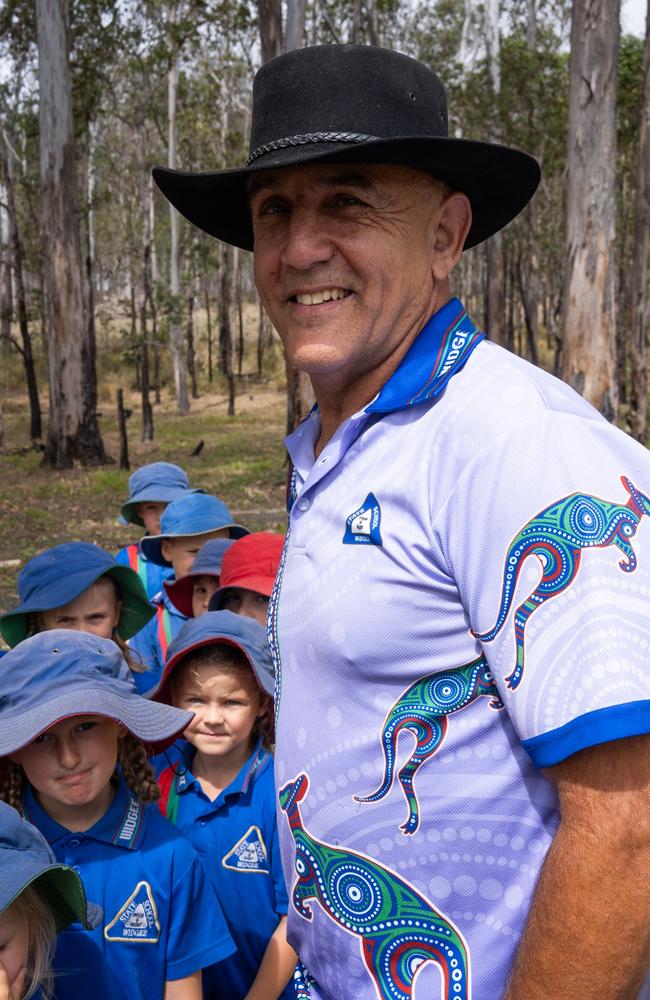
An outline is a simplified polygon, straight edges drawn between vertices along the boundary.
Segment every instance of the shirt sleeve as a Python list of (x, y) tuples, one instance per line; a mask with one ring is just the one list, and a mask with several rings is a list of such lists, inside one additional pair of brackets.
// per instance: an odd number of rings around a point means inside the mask
[(504, 432), (466, 465), (433, 525), (451, 573), (457, 583), (470, 628), (478, 640), (522, 744), (538, 767), (550, 766), (588, 746), (650, 731), (650, 672), (647, 668), (650, 632), (650, 458), (645, 448), (603, 420), (549, 410), (513, 431)]
[(175, 850), (182, 856), (175, 858), (167, 955), (166, 980), (177, 980), (192, 974), (198, 970), (217, 963), (233, 954), (235, 948), (217, 897), (206, 879), (198, 856), (188, 841), (179, 838), (175, 843)]

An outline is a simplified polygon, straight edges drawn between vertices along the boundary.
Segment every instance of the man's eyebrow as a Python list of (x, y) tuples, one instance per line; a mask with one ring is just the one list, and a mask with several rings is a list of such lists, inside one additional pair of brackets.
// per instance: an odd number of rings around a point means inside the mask
[[(344, 186), (356, 187), (365, 190), (371, 190), (376, 188), (376, 183), (373, 178), (363, 172), (346, 170), (347, 171), (335, 174), (327, 174), (318, 179), (318, 183), (329, 188)], [(272, 191), (281, 185), (281, 177), (275, 174), (270, 176), (253, 177), (248, 181), (247, 189), (249, 198), (253, 197), (261, 190), (267, 189)]]

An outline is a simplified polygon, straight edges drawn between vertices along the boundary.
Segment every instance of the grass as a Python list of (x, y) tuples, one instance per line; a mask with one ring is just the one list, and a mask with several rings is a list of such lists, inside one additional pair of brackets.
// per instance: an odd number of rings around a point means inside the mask
[[(141, 443), (140, 395), (125, 387), (125, 405), (132, 410), (128, 430), (131, 471), (145, 463), (162, 460), (178, 463), (187, 471), (192, 485), (221, 496), (237, 520), (253, 530), (285, 530), (284, 508), (286, 470), (283, 440), (286, 415), (285, 392), (273, 383), (257, 384), (251, 379), (241, 379), (234, 418), (228, 417), (225, 387), (216, 380), (210, 387), (205, 380), (200, 383), (200, 398), (192, 401), (190, 414), (180, 417), (169, 391), (163, 388), (162, 403), (154, 407), (155, 440), (151, 443)], [(138, 537), (138, 528), (117, 524), (120, 507), (128, 495), (128, 472), (118, 469), (119, 445), (115, 396), (120, 377), (109, 376), (100, 385), (100, 424), (105, 446), (116, 463), (94, 469), (80, 468), (56, 472), (41, 467), (41, 454), (29, 448), (27, 399), (21, 389), (15, 373), (2, 386), (6, 453), (0, 455), (0, 612), (16, 605), (16, 574), (32, 556), (50, 546), (69, 540), (93, 541), (112, 552)], [(198, 457), (190, 454), (201, 439), (205, 443)], [(42, 402), (46, 413), (46, 393), (42, 390)], [(2, 564), (19, 559), (20, 566)], [(128, 373), (122, 372), (123, 386)]]

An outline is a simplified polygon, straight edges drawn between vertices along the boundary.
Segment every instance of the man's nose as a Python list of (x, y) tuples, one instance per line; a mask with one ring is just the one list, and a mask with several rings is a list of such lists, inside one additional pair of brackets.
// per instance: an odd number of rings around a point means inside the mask
[(297, 270), (308, 270), (318, 264), (329, 261), (333, 255), (334, 251), (322, 214), (305, 207), (295, 206), (288, 221), (283, 254), (284, 263)]

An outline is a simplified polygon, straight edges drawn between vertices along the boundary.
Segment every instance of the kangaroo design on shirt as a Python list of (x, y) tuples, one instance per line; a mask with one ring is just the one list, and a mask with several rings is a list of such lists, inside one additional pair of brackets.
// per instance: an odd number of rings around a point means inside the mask
[(296, 847), (295, 868), (297, 876), (292, 892), (292, 904), (305, 920), (312, 920), (312, 911), (306, 900), (315, 899), (328, 917), (349, 933), (359, 937), (363, 961), (374, 982), (379, 1000), (411, 1000), (413, 984), (418, 970), (425, 962), (435, 962), (441, 970), (443, 982), (442, 1000), (470, 1000), (471, 993), (468, 950), (465, 942), (455, 927), (405, 880), (366, 856), (313, 839), (304, 826), (298, 805), (307, 794), (309, 783), (306, 774), (302, 774), (283, 787), (278, 795), (281, 807), (286, 814)]
[(472, 633), (482, 642), (492, 641), (500, 631), (509, 613), (518, 577), (527, 557), (534, 554), (542, 564), (542, 578), (533, 592), (515, 611), (516, 664), (514, 670), (505, 680), (513, 691), (521, 682), (524, 671), (524, 630), (530, 615), (547, 600), (562, 592), (572, 583), (579, 569), (582, 553), (585, 549), (615, 546), (625, 555), (619, 562), (619, 568), (628, 574), (637, 568), (637, 559), (629, 539), (634, 537), (643, 514), (650, 515), (650, 499), (638, 489), (623, 475), (620, 479), (630, 496), (625, 504), (607, 501), (588, 494), (574, 493), (550, 505), (529, 521), (514, 538), (507, 552), (501, 601), (497, 620), (493, 628), (483, 633)]
[(385, 764), (382, 786), (366, 797), (354, 796), (355, 800), (362, 803), (376, 802), (385, 797), (393, 786), (398, 736), (402, 730), (408, 730), (416, 736), (415, 750), (397, 774), (408, 806), (408, 818), (400, 828), (405, 835), (415, 834), (420, 820), (418, 801), (413, 783), (415, 775), (422, 764), (438, 752), (446, 736), (449, 715), (466, 707), (482, 695), (491, 697), (490, 708), (501, 709), (503, 705), (486, 660), (481, 656), (470, 663), (453, 670), (432, 674), (418, 680), (405, 691), (389, 711), (382, 728), (381, 741)]

